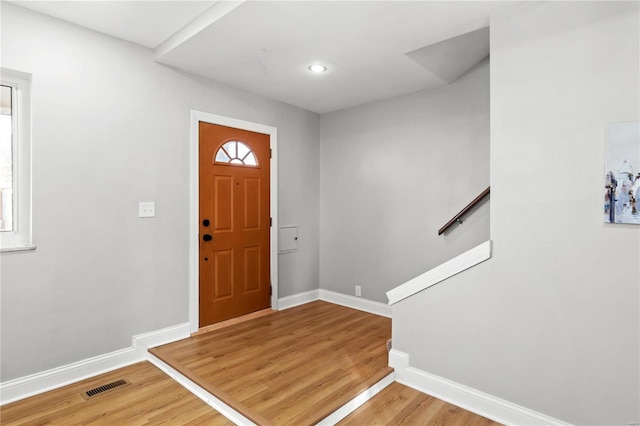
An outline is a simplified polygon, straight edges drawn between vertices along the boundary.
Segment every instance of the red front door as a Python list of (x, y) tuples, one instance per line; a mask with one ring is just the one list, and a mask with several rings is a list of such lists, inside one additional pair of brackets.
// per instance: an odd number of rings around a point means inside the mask
[(199, 292), (199, 323), (201, 327), (240, 316), (270, 307), (270, 137), (267, 135), (208, 123), (200, 122), (199, 127)]

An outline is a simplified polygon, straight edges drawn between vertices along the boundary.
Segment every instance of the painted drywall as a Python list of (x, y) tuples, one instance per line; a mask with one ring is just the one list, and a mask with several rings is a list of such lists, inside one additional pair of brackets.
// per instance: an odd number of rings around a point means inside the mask
[[(192, 109), (278, 127), (279, 203), (279, 223), (294, 223), (299, 229), (298, 252), (279, 257), (279, 297), (318, 289), (319, 115), (189, 75), (153, 62), (152, 51), (2, 2), (2, 66), (32, 74), (33, 142), (33, 233), (37, 251), (1, 255), (1, 304), (2, 382), (130, 346), (133, 335), (188, 321), (189, 116)], [(155, 219), (138, 219), (138, 201), (156, 201)]]
[(639, 361), (639, 292), (640, 226), (603, 224), (604, 148), (606, 123), (640, 120), (639, 2), (549, 2), (522, 8), (516, 13), (491, 18), (491, 219), (492, 259), (393, 306), (393, 347), (410, 355), (410, 365), (573, 424), (624, 425), (640, 420)]
[(446, 222), (489, 185), (489, 62), (487, 58), (453, 84), (434, 90), (419, 92), (329, 114), (322, 115), (320, 218), (320, 285), (322, 289), (353, 295), (356, 284), (362, 286), (362, 298), (387, 303), (385, 292), (489, 239), (489, 204), (488, 200), (465, 218), (465, 223), (440, 236), (436, 233)]

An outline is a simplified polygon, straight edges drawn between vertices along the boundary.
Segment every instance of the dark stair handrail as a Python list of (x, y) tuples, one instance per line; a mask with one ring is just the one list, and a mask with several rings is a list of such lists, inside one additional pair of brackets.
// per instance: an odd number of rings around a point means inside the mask
[(490, 194), (490, 186), (489, 186), (450, 220), (441, 228), (438, 230), (438, 235), (444, 234), (443, 233), (457, 222), (462, 223), (461, 218), (463, 216), (477, 205), (486, 197)]

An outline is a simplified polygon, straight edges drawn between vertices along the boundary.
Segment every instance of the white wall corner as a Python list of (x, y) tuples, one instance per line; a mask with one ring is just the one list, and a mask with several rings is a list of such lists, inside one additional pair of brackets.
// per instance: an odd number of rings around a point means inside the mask
[(491, 241), (489, 240), (432, 269), (387, 292), (387, 296), (390, 306), (427, 288), (443, 281), (490, 258), (491, 256)]
[(397, 375), (400, 372), (404, 372), (409, 366), (409, 354), (399, 351), (395, 349), (391, 349), (389, 352), (389, 366), (393, 368), (396, 372)]
[(343, 294), (323, 289), (319, 289), (319, 299), (325, 301), (348, 307), (381, 316), (391, 318), (392, 314), (391, 306), (386, 304), (358, 297)]
[(143, 354), (146, 354), (147, 350), (151, 348), (184, 339), (190, 336), (190, 322), (187, 322), (154, 331), (137, 335), (132, 337), (132, 347), (137, 351)]
[(370, 300), (322, 289), (318, 289), (296, 294), (278, 299), (278, 310), (283, 310), (297, 306), (317, 300), (321, 300), (358, 310), (386, 317), (391, 318), (392, 312), (391, 307), (386, 304)]
[(317, 290), (313, 290), (288, 296), (278, 299), (278, 310), (283, 310), (287, 309), (304, 304), (320, 299), (319, 290), (315, 289)]
[(409, 354), (393, 349), (389, 353), (389, 364), (396, 371), (396, 380), (400, 383), (469, 411), (503, 424), (514, 425), (570, 425), (562, 421), (483, 392), (421, 370), (410, 366), (409, 361)]

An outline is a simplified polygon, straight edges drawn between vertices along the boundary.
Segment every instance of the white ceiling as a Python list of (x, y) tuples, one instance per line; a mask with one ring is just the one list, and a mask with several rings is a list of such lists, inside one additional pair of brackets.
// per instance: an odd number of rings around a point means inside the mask
[[(288, 103), (314, 112), (323, 113), (446, 84), (458, 77), (449, 70), (454, 69), (459, 74), (485, 57), (488, 50), (488, 31), (483, 31), (464, 37), (459, 36), (488, 26), (490, 15), (506, 7), (508, 2), (462, 1), (389, 1), (56, 1), (13, 1), (19, 5), (155, 50), (157, 61), (236, 87)], [(329, 71), (319, 75), (308, 73), (307, 66), (316, 62), (326, 65)], [(457, 37), (449, 43), (439, 43)]]
[(127, 41), (153, 49), (214, 4), (214, 0), (208, 1), (35, 1), (27, 0), (10, 2), (60, 19)]

